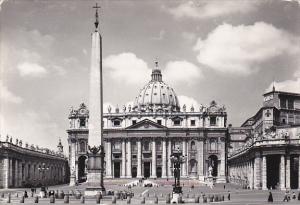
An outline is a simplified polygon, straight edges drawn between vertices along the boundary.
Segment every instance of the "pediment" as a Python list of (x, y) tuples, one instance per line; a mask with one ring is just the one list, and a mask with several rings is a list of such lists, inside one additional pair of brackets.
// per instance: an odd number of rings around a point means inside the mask
[(143, 120), (137, 123), (126, 128), (127, 129), (144, 129), (142, 130), (147, 129), (163, 129), (168, 128), (164, 126), (150, 120), (146, 119), (144, 120)]

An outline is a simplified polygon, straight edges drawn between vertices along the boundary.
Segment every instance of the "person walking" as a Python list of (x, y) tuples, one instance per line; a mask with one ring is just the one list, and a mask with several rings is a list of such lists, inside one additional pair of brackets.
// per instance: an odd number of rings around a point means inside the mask
[(288, 196), (286, 191), (284, 197), (283, 202), (286, 202), (284, 201), (288, 202)]
[(273, 203), (271, 202), (273, 202), (273, 197), (271, 192), (269, 192), (268, 201), (269, 202)]
[(292, 199), (295, 200), (296, 199), (296, 195), (294, 191), (292, 194)]
[(230, 202), (231, 199), (230, 190), (229, 192), (228, 190), (228, 197), (227, 197)]

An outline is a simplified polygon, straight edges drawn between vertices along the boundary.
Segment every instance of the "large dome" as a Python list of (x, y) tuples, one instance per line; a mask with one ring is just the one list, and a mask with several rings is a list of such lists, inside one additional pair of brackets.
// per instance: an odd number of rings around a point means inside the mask
[(133, 110), (135, 111), (148, 112), (152, 112), (167, 111), (171, 112), (176, 111), (180, 111), (180, 108), (177, 96), (173, 88), (172, 88), (168, 85), (162, 81), (162, 75), (160, 69), (156, 68), (157, 69), (153, 69), (151, 76), (151, 81), (146, 84), (140, 91), (138, 96), (135, 99), (134, 105), (133, 106)]

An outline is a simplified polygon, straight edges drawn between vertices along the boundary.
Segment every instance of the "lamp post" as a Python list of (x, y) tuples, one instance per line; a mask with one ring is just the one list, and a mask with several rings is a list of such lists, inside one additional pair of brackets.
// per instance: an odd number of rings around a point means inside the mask
[(173, 189), (173, 194), (181, 194), (182, 192), (182, 187), (180, 185), (180, 165), (184, 163), (186, 159), (186, 157), (182, 155), (182, 151), (181, 151), (179, 146), (176, 146), (175, 149), (172, 154), (170, 159), (173, 164), (174, 175), (175, 183)]
[(42, 173), (42, 182), (41, 193), (40, 192), (41, 196), (42, 197), (46, 196), (42, 194), (43, 193), (45, 194), (46, 191), (45, 186), (46, 185), (45, 180), (45, 172), (49, 170), (49, 166), (45, 166), (47, 165), (44, 163), (42, 163), (42, 165), (38, 167), (39, 172)]

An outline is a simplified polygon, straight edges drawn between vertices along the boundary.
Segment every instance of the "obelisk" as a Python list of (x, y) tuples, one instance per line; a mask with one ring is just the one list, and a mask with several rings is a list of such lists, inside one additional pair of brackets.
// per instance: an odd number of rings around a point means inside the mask
[(95, 195), (99, 193), (105, 194), (105, 189), (103, 183), (104, 161), (103, 133), (103, 110), (102, 106), (103, 104), (102, 69), (102, 38), (100, 32), (98, 29), (99, 22), (98, 19), (98, 7), (97, 3), (95, 7), (96, 11), (95, 31), (92, 34), (92, 42), (91, 59), (89, 93), (89, 129), (88, 142), (89, 144), (88, 148), (87, 187), (85, 191), (85, 195)]

